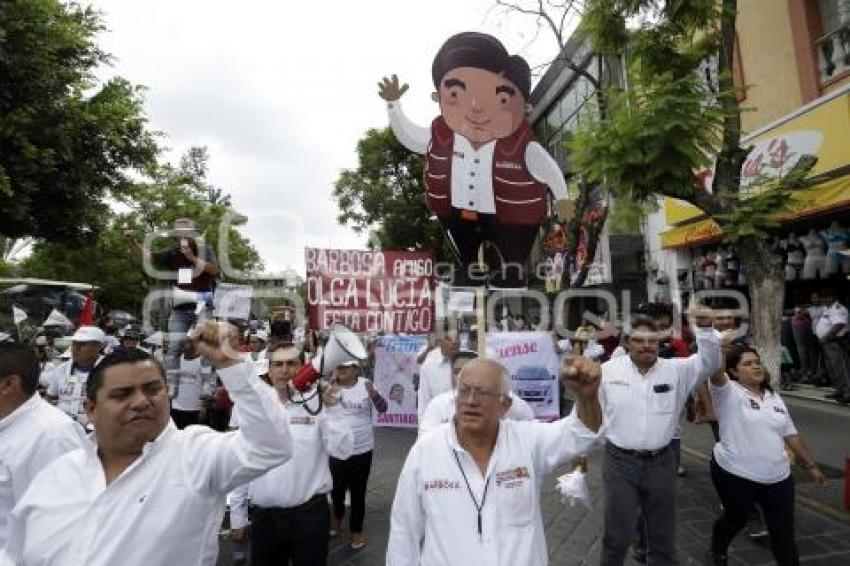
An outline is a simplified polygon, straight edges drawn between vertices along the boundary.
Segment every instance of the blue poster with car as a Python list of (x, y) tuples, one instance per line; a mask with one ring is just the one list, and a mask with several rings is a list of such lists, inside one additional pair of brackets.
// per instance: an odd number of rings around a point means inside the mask
[(559, 361), (555, 351), (551, 333), (545, 332), (499, 332), (487, 334), (487, 349), (494, 355), (508, 368), (512, 376), (512, 391), (531, 405), (538, 420), (549, 421), (559, 418), (559, 394), (558, 383)]

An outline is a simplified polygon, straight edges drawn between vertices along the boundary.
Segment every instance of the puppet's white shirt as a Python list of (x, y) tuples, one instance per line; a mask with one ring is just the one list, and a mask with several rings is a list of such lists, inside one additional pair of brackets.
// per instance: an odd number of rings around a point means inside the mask
[[(454, 147), (451, 172), (451, 199), (453, 208), (473, 210), (483, 214), (496, 214), (492, 179), (493, 159), (496, 139), (475, 150), (466, 138), (454, 133)], [(532, 141), (526, 148), (525, 163), (528, 170), (535, 179), (548, 186), (556, 200), (566, 199), (568, 195), (564, 177), (557, 163), (545, 149), (537, 141)], [(413, 152), (425, 155), (428, 150), (431, 139), (431, 129), (417, 125), (410, 121), (403, 112), (399, 101), (387, 103), (390, 126), (399, 142)]]

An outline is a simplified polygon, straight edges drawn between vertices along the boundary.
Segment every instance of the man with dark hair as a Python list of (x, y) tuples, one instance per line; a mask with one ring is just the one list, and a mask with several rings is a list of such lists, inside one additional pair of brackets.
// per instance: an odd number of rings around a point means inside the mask
[(7, 521), (12, 509), (24, 493), (37, 473), (58, 457), (83, 446), (85, 439), (79, 426), (62, 412), (43, 400), (36, 392), (39, 376), (39, 363), (33, 351), (23, 344), (0, 343), (0, 550), (5, 546), (8, 526)]
[(675, 540), (676, 512), (676, 462), (671, 443), (678, 426), (679, 416), (691, 391), (722, 365), (719, 333), (711, 327), (711, 310), (701, 309), (693, 312), (698, 326), (696, 333), (698, 352), (690, 357), (666, 359), (659, 357), (659, 333), (654, 319), (641, 315), (633, 316), (629, 322), (627, 336), (628, 355), (614, 358), (600, 365), (584, 358), (582, 365), (588, 371), (602, 371), (599, 398), (604, 414), (606, 445), (603, 468), (605, 509), (602, 566), (622, 566), (641, 508), (646, 523), (648, 558), (649, 564), (668, 565), (677, 564)]
[(495, 37), (477, 32), (465, 32), (450, 37), (437, 53), (432, 66), (432, 77), (436, 90), (432, 99), (439, 103), (441, 114), (428, 129), (415, 125), (404, 114), (398, 101), (407, 89), (395, 75), (379, 84), (379, 96), (387, 101), (391, 128), (400, 142), (413, 152), (426, 155), (425, 183), (428, 206), (452, 237), (460, 255), (462, 269), (453, 282), (456, 286), (476, 283), (468, 268), (477, 262), (479, 246), (484, 241), (491, 241), (501, 253), (502, 269), (492, 280), (493, 285), (504, 287), (523, 287), (526, 282), (528, 256), (538, 231), (548, 214), (547, 185), (559, 202), (559, 208), (566, 215), (569, 208), (564, 177), (557, 163), (535, 139), (525, 115), (531, 109), (527, 104), (531, 82), (529, 65), (520, 56), (510, 55)]
[(198, 350), (214, 364), (233, 398), (241, 404), (242, 430), (223, 434), (204, 427), (175, 428), (169, 417), (169, 403), (163, 367), (149, 354), (137, 349), (119, 350), (103, 359), (88, 378), (85, 408), (97, 434), (85, 447), (66, 454), (44, 468), (12, 512), (7, 546), (0, 559), (16, 564), (83, 564), (87, 566), (214, 565), (218, 554), (218, 531), (223, 517), (226, 493), (285, 461), (293, 454), (290, 428), (279, 403), (266, 385), (257, 378), (253, 364), (241, 359), (235, 349), (239, 338), (233, 326), (209, 321), (198, 329)]
[(213, 250), (202, 242), (200, 233), (196, 228), (193, 220), (186, 218), (177, 218), (167, 236), (174, 238), (174, 247), (158, 252), (152, 252), (137, 241), (132, 231), (125, 232), (125, 236), (132, 250), (158, 270), (167, 271), (172, 282), (172, 307), (168, 321), (169, 345), (165, 360), (168, 369), (177, 369), (179, 365), (180, 350), (180, 341), (197, 320), (196, 306), (214, 291), (218, 272), (217, 259)]
[(830, 290), (822, 293), (822, 298), (825, 309), (815, 324), (815, 333), (820, 341), (824, 354), (824, 358), (827, 371), (834, 387), (834, 392), (824, 396), (833, 399), (844, 406), (850, 403), (850, 343), (848, 343), (848, 309), (837, 300), (835, 293)]
[[(330, 510), (327, 497), (333, 486), (329, 466), (329, 457), (345, 460), (350, 457), (353, 447), (352, 431), (341, 417), (339, 400), (323, 394), (317, 383), (307, 391), (300, 394), (290, 383), (305, 361), (303, 350), (291, 343), (279, 343), (268, 349), (269, 377), (276, 393), (275, 400), (286, 414), (294, 440), (294, 452), (291, 460), (240, 486), (232, 493), (230, 518), (234, 541), (244, 541), (248, 536), (247, 527), (250, 510), (251, 526), (250, 534), (253, 566), (268, 566), (291, 563), (295, 566), (323, 566), (327, 559), (330, 524)], [(243, 426), (243, 405), (237, 399), (231, 419), (231, 427)]]

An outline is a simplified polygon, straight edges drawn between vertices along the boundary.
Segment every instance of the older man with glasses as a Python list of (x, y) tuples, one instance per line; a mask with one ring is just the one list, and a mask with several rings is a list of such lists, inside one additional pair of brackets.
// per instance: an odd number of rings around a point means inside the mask
[[(443, 393), (432, 399), (425, 411), (419, 423), (419, 436), (429, 431), (444, 423), (450, 422), (455, 417), (457, 388), (457, 377), (466, 365), (478, 357), (476, 351), (460, 350), (452, 355), (452, 389)], [(534, 420), (535, 416), (532, 408), (525, 400), (509, 391), (510, 404), (504, 418), (512, 420), (525, 421)]]
[(576, 392), (576, 410), (569, 416), (551, 423), (502, 420), (510, 406), (510, 373), (499, 362), (487, 359), (469, 361), (457, 377), (454, 419), (418, 439), (409, 453), (398, 482), (391, 517), (391, 528), (386, 562), (388, 566), (431, 564), (485, 564), (489, 566), (543, 565), (548, 562), (539, 498), (543, 478), (557, 466), (590, 449), (598, 439), (602, 415), (597, 396), (600, 374), (597, 368), (586, 369), (587, 361), (570, 359), (561, 376)]

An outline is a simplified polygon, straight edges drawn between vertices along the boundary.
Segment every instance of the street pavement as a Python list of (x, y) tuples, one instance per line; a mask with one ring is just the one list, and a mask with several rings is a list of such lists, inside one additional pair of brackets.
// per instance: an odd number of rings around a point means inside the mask
[[(365, 531), (370, 543), (363, 550), (353, 551), (348, 548), (344, 534), (331, 539), (328, 564), (335, 566), (347, 565), (374, 566), (384, 563), (389, 526), (389, 516), (397, 478), (406, 455), (416, 436), (414, 430), (394, 429), (376, 429), (376, 445), (368, 492)], [(601, 474), (598, 457), (591, 457), (588, 477), (593, 503), (590, 511), (582, 507), (572, 508), (564, 504), (554, 490), (555, 478), (569, 469), (563, 468), (545, 480), (541, 497), (544, 523), (551, 566), (595, 565), (599, 563), (602, 527), (602, 498)], [(707, 426), (686, 425), (683, 430), (683, 461), (688, 474), (679, 480), (679, 504), (677, 541), (682, 565), (706, 564), (706, 555), (712, 523), (719, 511), (719, 503), (710, 480), (706, 458), (711, 441)], [(797, 499), (797, 539), (803, 565), (844, 566), (850, 564), (850, 519), (821, 507), (803, 504)], [(754, 542), (742, 532), (730, 548), (730, 564), (737, 566), (760, 566), (774, 563), (765, 538)], [(229, 547), (225, 541), (219, 566), (229, 565)], [(807, 487), (804, 478), (800, 478), (799, 491)], [(637, 564), (629, 557), (627, 564)]]

